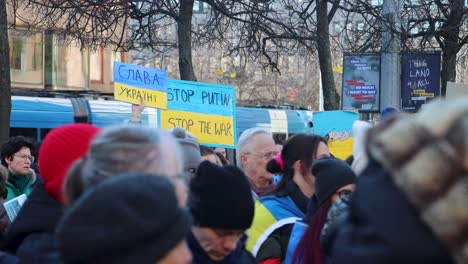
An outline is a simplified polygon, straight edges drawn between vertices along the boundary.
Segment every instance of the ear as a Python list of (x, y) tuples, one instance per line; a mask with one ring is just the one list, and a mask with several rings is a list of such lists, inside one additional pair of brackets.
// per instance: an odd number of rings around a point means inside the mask
[(12, 162), (12, 157), (5, 157), (5, 159), (4, 159), (8, 166), (10, 166)]
[(245, 168), (245, 167), (248, 163), (248, 158), (246, 154), (241, 154), (240, 157), (241, 163), (244, 168)]
[(298, 171), (302, 173), (302, 161), (300, 160), (296, 160), (298, 161), (294, 162), (293, 167), (295, 171)]

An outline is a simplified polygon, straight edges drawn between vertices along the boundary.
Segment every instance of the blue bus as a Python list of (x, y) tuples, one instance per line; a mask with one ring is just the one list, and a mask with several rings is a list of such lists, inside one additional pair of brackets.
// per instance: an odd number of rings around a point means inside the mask
[[(106, 127), (111, 125), (127, 123), (131, 116), (131, 104), (117, 101), (87, 99), (82, 97), (72, 98), (35, 97), (23, 96), (12, 96), (11, 126), (11, 136), (22, 135), (41, 141), (50, 130), (59, 126), (75, 122), (81, 122), (90, 123), (100, 127)], [(302, 110), (291, 110), (264, 108), (236, 107), (236, 120), (237, 132), (239, 135), (248, 128), (257, 127), (262, 127), (271, 131), (276, 139), (282, 141), (294, 134), (302, 133), (309, 134), (313, 133), (313, 116), (312, 111)], [(150, 108), (146, 108), (142, 114), (142, 123), (147, 126), (158, 127), (158, 114), (156, 109)]]

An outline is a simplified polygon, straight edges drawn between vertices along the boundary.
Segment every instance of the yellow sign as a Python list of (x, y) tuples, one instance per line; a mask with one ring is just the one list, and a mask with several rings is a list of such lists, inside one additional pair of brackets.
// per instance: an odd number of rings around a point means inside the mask
[(336, 66), (332, 68), (333, 72), (342, 73), (343, 72), (343, 68), (338, 66)]
[(166, 109), (167, 107), (167, 93), (155, 90), (151, 90), (139, 88), (132, 86), (119, 83), (115, 82), (114, 85), (114, 96), (115, 100), (127, 102), (134, 104), (140, 104), (141, 100), (140, 98), (143, 98), (146, 106), (150, 107)]
[(198, 140), (200, 142), (207, 144), (230, 145), (230, 146), (234, 145), (234, 129), (233, 118), (219, 115), (195, 113), (191, 112), (171, 110), (161, 110), (161, 124), (162, 128), (169, 129), (179, 126), (193, 134)]

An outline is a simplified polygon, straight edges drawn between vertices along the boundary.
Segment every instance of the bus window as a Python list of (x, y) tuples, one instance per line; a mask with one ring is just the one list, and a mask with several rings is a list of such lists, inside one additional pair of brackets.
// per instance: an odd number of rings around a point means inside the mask
[(41, 141), (45, 138), (45, 136), (53, 129), (47, 128), (42, 128), (41, 130), (40, 128), (41, 135), (40, 133)]
[(36, 128), (11, 128), (10, 131), (10, 137), (17, 136), (22, 136), (33, 139), (35, 141), (39, 140), (38, 139), (37, 137), (38, 135), (37, 131), (38, 132)]

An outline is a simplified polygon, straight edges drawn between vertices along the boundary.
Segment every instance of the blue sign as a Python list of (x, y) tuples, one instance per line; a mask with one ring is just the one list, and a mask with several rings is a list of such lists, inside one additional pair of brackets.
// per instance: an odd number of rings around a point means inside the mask
[(204, 114), (212, 114), (226, 116), (233, 116), (235, 109), (235, 99), (236, 101), (235, 87), (231, 86), (205, 83), (174, 80), (170, 79), (168, 85), (168, 110), (178, 110), (201, 113)]
[(177, 126), (181, 127), (194, 135), (201, 144), (214, 147), (233, 148), (237, 145), (237, 135), (235, 123), (236, 117), (236, 101), (235, 87), (231, 86), (196, 82), (173, 80), (168, 80), (167, 105), (167, 110), (161, 110), (160, 115), (160, 123), (162, 128), (170, 129)]
[(122, 84), (139, 88), (159, 91), (163, 92), (167, 92), (167, 72), (162, 70), (146, 67), (130, 64), (118, 62), (114, 62), (114, 82)]
[(413, 54), (407, 53), (402, 55), (402, 81), (401, 90), (402, 110), (409, 111), (418, 111), (421, 107), (432, 99), (440, 95), (440, 73), (441, 61), (440, 52), (430, 54), (426, 53)]

